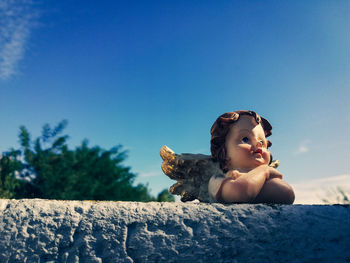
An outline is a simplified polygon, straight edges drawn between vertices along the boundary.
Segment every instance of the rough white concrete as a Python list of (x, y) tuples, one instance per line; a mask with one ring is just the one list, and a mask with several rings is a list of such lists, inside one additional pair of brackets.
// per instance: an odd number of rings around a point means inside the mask
[(190, 203), (147, 203), (125, 202), (53, 201), (37, 200), (0, 200), (0, 262), (194, 262), (350, 262), (350, 206), (272, 205), (233, 205)]

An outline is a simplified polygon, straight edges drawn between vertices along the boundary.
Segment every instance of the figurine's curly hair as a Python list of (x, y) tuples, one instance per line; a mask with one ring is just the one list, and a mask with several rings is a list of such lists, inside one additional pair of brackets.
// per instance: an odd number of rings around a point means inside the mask
[[(231, 126), (238, 120), (241, 115), (249, 115), (253, 117), (257, 123), (263, 127), (265, 133), (265, 137), (271, 136), (272, 132), (272, 127), (268, 121), (260, 116), (254, 111), (240, 110), (241, 111), (229, 112), (225, 113), (218, 117), (214, 123), (211, 128), (211, 142), (210, 140), (211, 148), (211, 152), (212, 158), (220, 164), (220, 168), (226, 173), (229, 169), (227, 168), (229, 159), (227, 157), (225, 143), (227, 135), (230, 130)], [(267, 143), (267, 147), (269, 147), (273, 144), (268, 140)], [(272, 156), (270, 153), (270, 164), (272, 161)]]

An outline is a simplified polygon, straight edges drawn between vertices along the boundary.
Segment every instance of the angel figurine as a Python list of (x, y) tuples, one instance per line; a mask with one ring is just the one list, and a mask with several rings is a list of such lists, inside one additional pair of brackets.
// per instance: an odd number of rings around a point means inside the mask
[(283, 180), (283, 175), (276, 169), (280, 163), (274, 160), (268, 148), (273, 144), (265, 138), (272, 134), (272, 127), (268, 121), (253, 111), (240, 110), (233, 112), (227, 112), (218, 117), (211, 128), (211, 155), (195, 154), (176, 154), (166, 146), (162, 147), (160, 153), (163, 160), (162, 169), (167, 176), (177, 181), (170, 189), (170, 193), (181, 196), (181, 201), (185, 202), (197, 199), (202, 202), (239, 203), (267, 203), (290, 204), (294, 202), (295, 196), (292, 187)]

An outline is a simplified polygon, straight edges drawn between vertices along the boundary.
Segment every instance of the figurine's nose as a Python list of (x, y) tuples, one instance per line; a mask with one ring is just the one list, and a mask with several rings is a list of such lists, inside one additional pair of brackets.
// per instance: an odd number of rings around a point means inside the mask
[(252, 145), (252, 147), (254, 151), (260, 148), (262, 148), (263, 145), (262, 144), (260, 140), (256, 140)]
[(263, 145), (259, 139), (257, 142), (257, 143), (256, 147), (259, 148), (261, 148)]

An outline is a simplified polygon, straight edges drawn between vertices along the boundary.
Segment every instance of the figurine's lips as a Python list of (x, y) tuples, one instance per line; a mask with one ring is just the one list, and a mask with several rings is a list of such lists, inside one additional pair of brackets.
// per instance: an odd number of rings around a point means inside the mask
[(254, 151), (254, 154), (258, 153), (262, 154), (262, 152), (263, 154), (262, 149), (256, 149), (258, 150)]
[(262, 149), (258, 149), (254, 151), (253, 154), (254, 158), (258, 158), (258, 159), (262, 158), (262, 153), (263, 153)]

